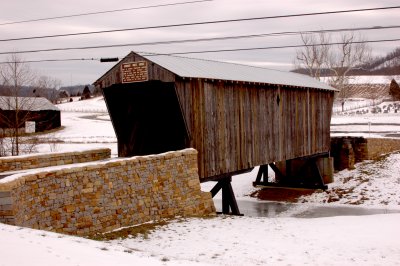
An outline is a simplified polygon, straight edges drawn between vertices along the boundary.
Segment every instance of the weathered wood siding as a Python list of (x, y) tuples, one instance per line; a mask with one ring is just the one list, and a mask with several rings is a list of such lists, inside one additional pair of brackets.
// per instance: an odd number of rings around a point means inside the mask
[(221, 81), (206, 81), (202, 79), (185, 79), (175, 83), (184, 115), (191, 138), (191, 146), (199, 151), (199, 168), (200, 178), (209, 177), (237, 171), (268, 163), (300, 157), (328, 151), (330, 143), (330, 119), (333, 100), (333, 92), (318, 90), (270, 85), (271, 86)]
[[(168, 99), (160, 96), (162, 91), (171, 88), (169, 95), (173, 95), (174, 85), (176, 93), (173, 100), (181, 109), (169, 113), (177, 116), (183, 114), (184, 121), (179, 123), (179, 132), (170, 134), (171, 139), (175, 133), (190, 138), (184, 145), (198, 149), (199, 174), (201, 178), (217, 176), (251, 168), (256, 166), (330, 151), (330, 122), (334, 91), (290, 87), (282, 85), (257, 84), (245, 82), (209, 80), (194, 78), (183, 78), (132, 52), (96, 82), (96, 86), (103, 88), (110, 113), (116, 110), (111, 116), (117, 132), (119, 149), (124, 157), (135, 154), (132, 148), (144, 142), (137, 138), (133, 125), (139, 125), (136, 120), (150, 117), (145, 111), (129, 116), (125, 115), (142, 103), (140, 99), (130, 100), (130, 97), (138, 97), (123, 91), (143, 87), (144, 92), (152, 90), (155, 99), (161, 99), (156, 105), (163, 106), (170, 106), (162, 103)], [(148, 61), (149, 82), (133, 85), (121, 84), (120, 66), (123, 62)], [(152, 113), (152, 121), (164, 121), (162, 130), (172, 132), (167, 124), (170, 116), (157, 116), (157, 112), (161, 114), (165, 108), (160, 108)], [(156, 85), (155, 80), (172, 86)], [(149, 151), (143, 147), (143, 153)], [(175, 144), (168, 148), (175, 149)], [(147, 105), (152, 108), (150, 100)], [(122, 91), (121, 97), (117, 95)], [(115, 84), (119, 86), (117, 91)]]
[[(61, 115), (60, 111), (52, 110), (30, 111), (23, 110), (19, 110), (17, 114), (19, 123), (20, 123), (19, 128), (25, 126), (25, 121), (35, 121), (35, 132), (42, 132), (48, 130), (50, 130), (61, 127)], [(0, 110), (0, 128), (13, 128), (15, 124), (15, 120), (16, 112), (8, 110)]]

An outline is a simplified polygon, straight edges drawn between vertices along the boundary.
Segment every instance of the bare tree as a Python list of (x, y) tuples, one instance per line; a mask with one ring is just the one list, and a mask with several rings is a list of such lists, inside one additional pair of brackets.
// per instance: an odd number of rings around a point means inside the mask
[(304, 49), (298, 49), (296, 52), (295, 66), (299, 68), (303, 68), (307, 70), (310, 76), (314, 77), (320, 81), (321, 75), (321, 71), (327, 67), (327, 59), (329, 56), (331, 46), (329, 45), (330, 41), (330, 36), (322, 32), (317, 35), (305, 33), (301, 33), (301, 38), (304, 45)]
[[(0, 97), (0, 105), (3, 111), (0, 118), (6, 128), (2, 130), (2, 133), (8, 137), (7, 140), (2, 139), (2, 145), (10, 145), (10, 155), (20, 155), (20, 142), (21, 128), (23, 128), (30, 113), (24, 110), (31, 110), (34, 104), (32, 98), (22, 97), (21, 96), (22, 87), (34, 84), (35, 80), (35, 75), (28, 65), (20, 58), (13, 53), (9, 58), (7, 63), (0, 66), (0, 83), (6, 90), (7, 97)], [(30, 146), (28, 149), (31, 150)]]
[(340, 35), (340, 38), (335, 45), (331, 44), (332, 35), (325, 32), (322, 32), (317, 35), (314, 35), (306, 33), (301, 35), (302, 40), (304, 47), (296, 51), (296, 55), (295, 64), (297, 68), (302, 68), (308, 71), (310, 76), (314, 77), (320, 80), (322, 71), (328, 72), (327, 82), (334, 87), (340, 90), (339, 96), (342, 100), (342, 108), (343, 108), (345, 100), (349, 96), (346, 87), (348, 83), (348, 76), (351, 70), (356, 69), (370, 60), (371, 54), (369, 46), (366, 43), (363, 37), (352, 32)]
[(6, 134), (4, 130), (0, 128), (0, 157), (6, 156), (7, 154), (6, 143), (7, 139), (6, 138)]
[(350, 32), (351, 33), (344, 34), (340, 36), (340, 41), (335, 52), (330, 53), (328, 60), (328, 68), (333, 75), (330, 76), (329, 84), (340, 90), (339, 97), (344, 101), (349, 97), (348, 92), (346, 89), (346, 85), (348, 84), (348, 80), (349, 74), (351, 70), (356, 69), (367, 62), (371, 57), (371, 51), (364, 38), (360, 35)]
[(37, 97), (44, 97), (46, 98), (53, 103), (56, 103), (59, 98), (60, 92), (59, 94), (59, 89), (61, 85), (61, 81), (58, 79), (53, 78), (46, 76), (40, 76), (37, 80), (35, 86), (34, 95)]

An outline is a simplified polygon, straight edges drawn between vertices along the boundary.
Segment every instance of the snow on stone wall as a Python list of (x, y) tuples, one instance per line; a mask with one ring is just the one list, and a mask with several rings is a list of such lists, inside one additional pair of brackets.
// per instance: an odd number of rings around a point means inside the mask
[[(4, 197), (4, 208), (8, 208), (8, 221), (14, 221), (15, 225), (75, 235), (89, 235), (122, 227), (175, 216), (199, 216), (215, 214), (215, 209), (210, 192), (201, 192), (198, 173), (197, 158), (197, 151), (192, 148), (180, 151), (164, 153), (164, 154), (123, 158), (102, 162), (79, 165), (75, 167), (54, 169), (49, 171), (20, 174), (18, 179), (8, 178), (10, 182), (0, 182), (0, 192)], [(2, 221), (6, 223), (4, 215)]]
[(111, 149), (97, 149), (85, 151), (69, 152), (57, 153), (35, 154), (29, 154), (20, 156), (16, 156), (0, 157), (0, 173), (10, 171), (16, 171), (39, 168), (61, 165), (72, 164), (77, 163), (81, 163), (106, 159), (111, 157)]

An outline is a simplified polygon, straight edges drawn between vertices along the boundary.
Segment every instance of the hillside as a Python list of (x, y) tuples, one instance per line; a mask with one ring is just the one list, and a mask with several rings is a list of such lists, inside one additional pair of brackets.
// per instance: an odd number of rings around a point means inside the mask
[(80, 96), (82, 94), (85, 87), (85, 86), (89, 86), (88, 87), (92, 94), (93, 92), (94, 94), (95, 88), (93, 85), (87, 84), (89, 85), (83, 85), (67, 86), (61, 87), (60, 90), (64, 90), (68, 92), (70, 96)]
[[(391, 99), (389, 92), (390, 83), (393, 78), (398, 82), (400, 81), (400, 75), (391, 75), (387, 76), (383, 75), (381, 76), (352, 76), (348, 77), (348, 83), (350, 84), (343, 86), (346, 91), (346, 98), (359, 98), (376, 100), (377, 99)], [(321, 81), (329, 83), (329, 77), (322, 77)]]
[(375, 99), (379, 99), (390, 98), (389, 91), (389, 84), (370, 84), (366, 83), (368, 84), (350, 84), (344, 87), (346, 91), (347, 98), (354, 98)]
[[(348, 75), (351, 76), (362, 76), (385, 75), (385, 76), (392, 75), (400, 75), (400, 47), (391, 52), (384, 56), (380, 56), (376, 57), (364, 64), (359, 66), (355, 69), (351, 70)], [(309, 71), (303, 68), (298, 68), (291, 71), (293, 72), (308, 75)], [(332, 71), (328, 69), (322, 69), (321, 74), (324, 77), (332, 75)]]
[(360, 67), (366, 70), (371, 74), (376, 75), (395, 75), (399, 74), (400, 70), (400, 47), (398, 48), (397, 48), (392, 52), (383, 57), (378, 57), (367, 63)]
[[(60, 92), (59, 90), (43, 88), (39, 88), (34, 86), (21, 86), (18, 92), (18, 96), (23, 97), (44, 97), (52, 101)], [(15, 94), (14, 89), (6, 86), (1, 86), (0, 84), (0, 96), (10, 96)]]

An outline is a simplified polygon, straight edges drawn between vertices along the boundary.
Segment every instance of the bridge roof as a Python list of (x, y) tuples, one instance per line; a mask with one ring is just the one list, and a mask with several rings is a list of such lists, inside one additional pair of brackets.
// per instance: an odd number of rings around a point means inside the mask
[(140, 53), (136, 53), (148, 60), (157, 64), (162, 67), (179, 76), (185, 78), (197, 78), (223, 80), (250, 82), (274, 84), (310, 88), (315, 88), (334, 91), (336, 89), (309, 76), (290, 72), (270, 69), (266, 68), (233, 63), (184, 57), (178, 56), (158, 54)]

